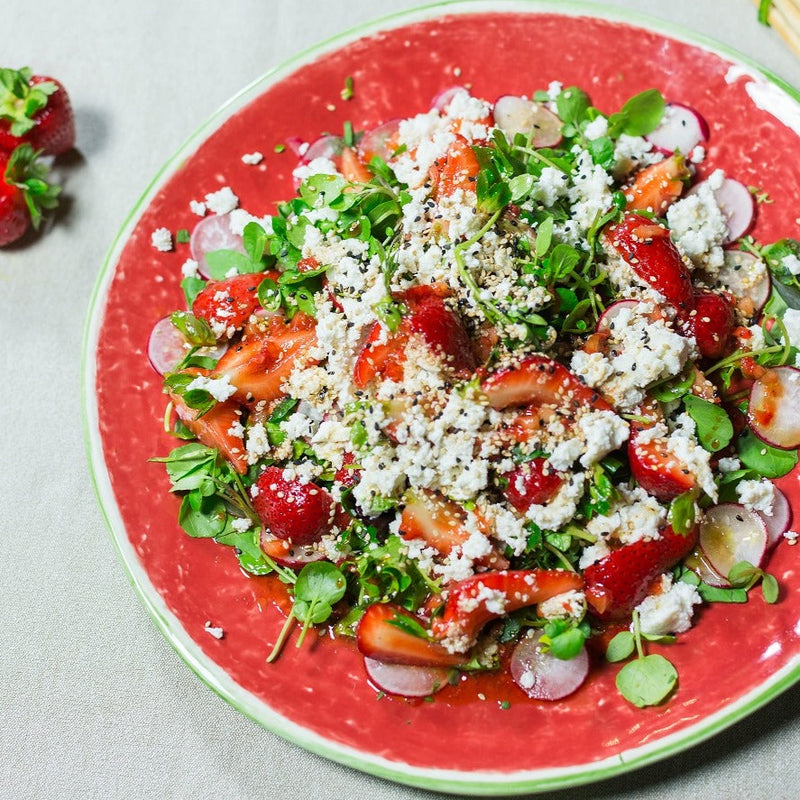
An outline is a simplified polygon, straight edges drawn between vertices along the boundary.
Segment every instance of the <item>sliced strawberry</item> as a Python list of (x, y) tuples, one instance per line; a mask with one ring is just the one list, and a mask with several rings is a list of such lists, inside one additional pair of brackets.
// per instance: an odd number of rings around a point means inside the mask
[(697, 528), (686, 535), (676, 534), (669, 525), (661, 530), (659, 539), (642, 539), (622, 547), (590, 566), (584, 572), (586, 601), (598, 617), (611, 620), (627, 617), (648, 593), (654, 580), (681, 560), (693, 549), (697, 541)]
[(314, 318), (299, 312), (288, 322), (280, 316), (273, 316), (262, 331), (245, 338), (228, 349), (219, 360), (213, 373), (214, 377), (226, 377), (237, 390), (235, 397), (242, 402), (251, 403), (267, 402), (284, 396), (283, 385), (298, 361), (304, 357), (308, 363), (307, 353), (316, 343)]
[(59, 155), (73, 148), (75, 144), (75, 120), (69, 96), (61, 83), (51, 77), (32, 75), (31, 69), (25, 68), (21, 70), (0, 69), (0, 149), (10, 152), (23, 143), (28, 143), (35, 149), (51, 155)]
[(372, 326), (354, 365), (353, 382), (359, 388), (365, 388), (370, 381), (379, 376), (383, 378), (400, 382), (403, 377), (403, 364), (408, 337), (408, 333), (401, 327), (394, 333), (385, 330), (379, 322), (375, 322)]
[(339, 170), (343, 176), (348, 182), (356, 184), (369, 182), (373, 176), (370, 170), (362, 163), (354, 150), (349, 147), (343, 147), (339, 162)]
[(276, 538), (289, 541), (298, 546), (309, 545), (317, 541), (331, 529), (334, 511), (334, 502), (327, 491), (313, 483), (303, 483), (298, 479), (285, 479), (281, 468), (273, 466), (263, 471), (256, 482), (257, 490), (253, 497), (253, 506), (269, 532)]
[(561, 364), (545, 356), (533, 355), (523, 359), (518, 365), (501, 369), (488, 377), (482, 384), (482, 389), (494, 409), (501, 410), (509, 407), (528, 405), (550, 405), (565, 409), (576, 409), (587, 405), (596, 410), (610, 410), (610, 405), (578, 377)]
[(628, 211), (650, 211), (661, 217), (669, 205), (679, 197), (690, 174), (682, 155), (673, 155), (638, 172), (632, 185), (625, 189)]
[(267, 277), (266, 273), (240, 274), (221, 281), (210, 281), (195, 299), (191, 309), (194, 315), (205, 320), (216, 330), (221, 329), (226, 331), (240, 329), (260, 305), (257, 294), (260, 283)]
[(475, 640), (480, 630), (489, 620), (497, 618), (527, 606), (539, 603), (553, 596), (582, 588), (583, 580), (579, 574), (562, 570), (535, 570), (499, 571), (481, 573), (453, 584), (450, 588), (442, 615), (433, 619), (432, 628), (435, 636), (440, 639), (447, 638), (464, 652)]
[(39, 154), (27, 143), (16, 148), (10, 156), (0, 153), (0, 247), (7, 245), (22, 237), (31, 225), (37, 230), (42, 220), (42, 211), (56, 208), (60, 187), (46, 183), (49, 170), (38, 158)]
[(718, 359), (725, 355), (731, 342), (735, 325), (735, 315), (734, 308), (726, 297), (716, 292), (705, 291), (694, 294), (694, 308), (691, 313), (683, 318), (681, 328), (685, 335), (694, 336), (702, 356), (712, 359)]
[(472, 147), (462, 136), (457, 135), (455, 140), (450, 146), (445, 156), (435, 161), (430, 170), (430, 176), (434, 196), (450, 196), (458, 189), (475, 191), (476, 178), (480, 171), (479, 163)]
[(354, 366), (354, 382), (358, 388), (363, 388), (372, 380), (377, 377), (398, 381), (402, 380), (406, 349), (412, 335), (417, 334), (435, 354), (441, 358), (457, 377), (467, 378), (477, 365), (469, 337), (458, 315), (446, 306), (443, 299), (450, 291), (440, 285), (416, 286), (395, 297), (398, 302), (402, 302), (408, 310), (396, 331), (388, 332), (377, 322), (373, 324)]
[(627, 212), (621, 222), (607, 229), (605, 235), (606, 240), (623, 258), (642, 280), (665, 297), (667, 301), (677, 308), (681, 316), (685, 316), (694, 308), (693, 291), (690, 274), (670, 236), (668, 229), (638, 214)]
[(375, 603), (367, 608), (359, 623), (356, 633), (357, 647), (363, 655), (388, 663), (422, 666), (446, 667), (458, 665), (465, 660), (462, 656), (450, 653), (440, 644), (404, 630), (392, 622), (405, 620), (415, 627), (421, 624), (420, 620), (403, 609), (395, 605)]
[(665, 439), (658, 437), (642, 442), (639, 435), (645, 428), (640, 425), (632, 425), (628, 446), (628, 454), (632, 475), (645, 491), (661, 500), (668, 501), (695, 487), (696, 483), (695, 477), (681, 461), (668, 450)]
[(247, 457), (242, 435), (230, 432), (239, 428), (241, 421), (241, 407), (232, 400), (217, 403), (205, 414), (198, 416), (198, 411), (189, 407), (180, 395), (171, 392), (169, 396), (177, 415), (202, 444), (217, 449), (231, 464), (238, 473), (243, 474), (248, 470)]
[(343, 466), (336, 471), (334, 478), (335, 483), (346, 488), (350, 488), (354, 486), (359, 482), (360, 476), (360, 470), (350, 467), (356, 462), (355, 455), (351, 452), (345, 452), (343, 459)]
[(534, 504), (538, 505), (546, 503), (552, 499), (564, 483), (564, 477), (548, 465), (546, 458), (535, 458), (529, 461), (519, 465), (503, 476), (509, 481), (504, 494), (513, 507), (524, 513)]
[(447, 307), (440, 296), (433, 294), (419, 302), (407, 319), (408, 329), (413, 333), (420, 334), (430, 348), (441, 357), (457, 377), (465, 378), (472, 374), (477, 365), (470, 338), (459, 316)]

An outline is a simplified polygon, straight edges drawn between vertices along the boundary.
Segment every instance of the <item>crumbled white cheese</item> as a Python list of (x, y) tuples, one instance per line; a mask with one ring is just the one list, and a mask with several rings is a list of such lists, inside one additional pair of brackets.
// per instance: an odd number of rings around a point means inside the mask
[(202, 375), (198, 375), (186, 386), (186, 391), (189, 391), (198, 389), (207, 391), (216, 401), (223, 402), (232, 396), (236, 391), (236, 387), (231, 384), (227, 375), (217, 378), (210, 378)]
[(724, 262), (724, 254), (722, 248), (728, 234), (727, 220), (716, 202), (713, 188), (725, 174), (718, 169), (708, 180), (697, 185), (693, 193), (673, 203), (667, 210), (667, 219), (673, 240), (681, 252), (697, 265), (714, 275)]
[(618, 544), (630, 544), (641, 539), (660, 539), (660, 530), (666, 523), (666, 510), (659, 502), (640, 487), (630, 489), (625, 486), (618, 486), (616, 490), (618, 499), (614, 501), (606, 514), (595, 516), (585, 523), (585, 529), (591, 535), (597, 537), (599, 543), (612, 541)]
[(201, 217), (205, 216), (207, 211), (207, 207), (205, 203), (200, 201), (192, 200), (189, 204), (191, 212), (196, 215)]
[(181, 268), (181, 272), (184, 277), (199, 277), (198, 267), (199, 268), (198, 262), (196, 260), (189, 258), (184, 263)]
[(164, 226), (153, 231), (151, 235), (151, 245), (157, 250), (163, 252), (170, 252), (173, 248), (173, 242), (172, 235), (169, 229)]
[(264, 157), (262, 153), (258, 151), (253, 152), (242, 155), (241, 159), (244, 164), (251, 165), (258, 165), (262, 161)]
[(225, 186), (216, 191), (205, 195), (205, 200), (208, 210), (218, 215), (223, 215), (232, 211), (237, 207), (239, 202), (238, 198), (228, 186)]
[(664, 574), (661, 579), (660, 592), (648, 596), (635, 608), (639, 613), (640, 630), (644, 634), (658, 636), (686, 632), (691, 626), (695, 605), (701, 604), (702, 600), (694, 586), (681, 582), (673, 583), (670, 574)]
[(743, 480), (738, 483), (736, 487), (736, 491), (740, 502), (747, 508), (754, 511), (761, 512), (767, 515), (772, 515), (775, 497), (775, 487), (771, 481), (763, 478), (759, 480)]

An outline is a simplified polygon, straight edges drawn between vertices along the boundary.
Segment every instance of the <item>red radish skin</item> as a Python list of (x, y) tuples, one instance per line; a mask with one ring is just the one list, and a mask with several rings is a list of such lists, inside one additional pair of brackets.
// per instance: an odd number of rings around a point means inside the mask
[(444, 688), (448, 683), (450, 675), (450, 670), (443, 668), (416, 666), (411, 665), (386, 663), (373, 658), (365, 657), (364, 662), (365, 669), (370, 680), (378, 689), (387, 693), (407, 697), (424, 697), (432, 695)]
[(756, 512), (763, 522), (767, 532), (767, 547), (772, 548), (777, 545), (786, 531), (790, 529), (792, 523), (793, 515), (790, 503), (783, 492), (776, 487), (775, 490), (772, 513), (768, 515), (762, 512)]
[(211, 278), (206, 258), (206, 253), (224, 249), (237, 251), (241, 253), (245, 252), (241, 236), (232, 232), (230, 226), (230, 218), (228, 214), (206, 217), (198, 222), (193, 231), (190, 238), (190, 250), (192, 257), (198, 264), (198, 272), (204, 278)]
[(313, 141), (302, 155), (301, 164), (307, 164), (316, 159), (321, 158), (325, 158), (334, 161), (341, 153), (343, 146), (343, 141), (341, 137), (330, 135), (325, 135)]
[(514, 681), (520, 689), (533, 699), (551, 701), (558, 700), (571, 694), (583, 684), (589, 672), (589, 660), (587, 651), (584, 647), (575, 658), (567, 660), (559, 659), (550, 653), (542, 651), (540, 643), (541, 632), (522, 640), (515, 648), (510, 663), (510, 670)]
[(800, 369), (788, 366), (783, 366), (769, 369), (752, 384), (747, 415), (748, 424), (755, 435), (763, 441), (780, 449), (794, 449), (800, 446), (800, 416), (797, 412), (800, 407)]
[(666, 107), (664, 117), (658, 127), (644, 138), (651, 143), (656, 150), (665, 154), (671, 154), (678, 151), (688, 157), (695, 147), (706, 142), (709, 137), (709, 128), (707, 122), (697, 110), (684, 104), (671, 102)]
[(733, 503), (723, 503), (707, 510), (699, 530), (699, 545), (710, 566), (725, 579), (734, 565), (745, 560), (757, 567), (762, 566), (767, 546), (767, 533), (766, 528), (760, 516), (742, 505)]

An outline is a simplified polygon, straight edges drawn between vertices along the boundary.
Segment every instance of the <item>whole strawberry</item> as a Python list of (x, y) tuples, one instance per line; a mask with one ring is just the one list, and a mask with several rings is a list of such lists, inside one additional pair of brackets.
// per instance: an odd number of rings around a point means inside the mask
[(46, 180), (49, 171), (47, 166), (38, 160), (39, 154), (28, 143), (18, 146), (9, 156), (0, 152), (0, 216), (0, 247), (7, 245), (22, 237), (30, 226), (37, 230), (42, 220), (42, 211), (56, 208), (60, 187), (50, 185)]
[(50, 77), (34, 75), (28, 67), (18, 70), (0, 68), (0, 149), (9, 153), (22, 143), (28, 143), (35, 149), (50, 155), (59, 155), (73, 148), (75, 144), (75, 120), (69, 96), (61, 83)]
[(296, 545), (309, 545), (319, 540), (332, 526), (334, 506), (331, 496), (325, 489), (312, 483), (304, 483), (295, 478), (286, 479), (280, 467), (271, 466), (261, 473), (256, 483), (258, 489), (253, 498), (253, 506), (269, 532), (278, 539), (287, 540)]

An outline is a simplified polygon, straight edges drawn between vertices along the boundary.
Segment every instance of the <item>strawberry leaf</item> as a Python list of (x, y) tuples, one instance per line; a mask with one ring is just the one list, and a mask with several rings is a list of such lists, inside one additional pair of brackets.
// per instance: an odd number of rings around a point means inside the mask
[(35, 151), (29, 144), (25, 143), (17, 147), (10, 156), (4, 176), (7, 183), (18, 188), (22, 191), (25, 202), (28, 209), (33, 227), (37, 229), (42, 222), (42, 210), (51, 210), (58, 206), (58, 196), (61, 191), (61, 187), (47, 182), (49, 167), (38, 159), (42, 151)]
[(22, 137), (35, 126), (34, 116), (46, 106), (50, 96), (60, 88), (52, 81), (44, 81), (31, 85), (32, 71), (28, 68), (17, 70), (5, 68), (0, 71), (0, 118), (10, 123), (10, 131), (13, 136)]

